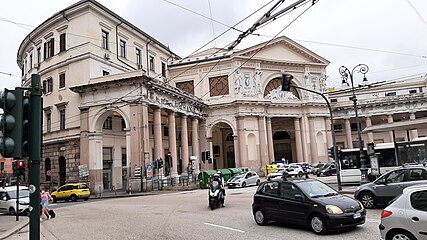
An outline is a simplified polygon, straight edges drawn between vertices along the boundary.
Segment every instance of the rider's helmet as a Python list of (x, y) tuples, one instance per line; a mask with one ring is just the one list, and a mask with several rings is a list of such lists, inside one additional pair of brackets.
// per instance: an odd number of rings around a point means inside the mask
[(216, 173), (212, 176), (216, 179), (217, 179), (221, 176), (217, 173)]
[(221, 171), (217, 171), (216, 174), (220, 175), (218, 176), (221, 177), (222, 176), (222, 172)]

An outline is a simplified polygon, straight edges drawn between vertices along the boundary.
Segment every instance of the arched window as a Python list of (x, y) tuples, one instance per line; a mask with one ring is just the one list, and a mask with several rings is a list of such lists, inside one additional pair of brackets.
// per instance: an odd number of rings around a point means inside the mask
[[(270, 81), (265, 88), (264, 93), (264, 97), (268, 95), (271, 91), (280, 87), (281, 89), (282, 83), (282, 78), (275, 78)], [(297, 91), (294, 87), (291, 87), (290, 92), (298, 98), (300, 99), (300, 97)]]
[(232, 133), (229, 133), (226, 138), (225, 141), (234, 141), (234, 138)]
[(290, 139), (290, 135), (287, 132), (283, 131), (279, 131), (273, 134), (273, 140), (281, 140)]

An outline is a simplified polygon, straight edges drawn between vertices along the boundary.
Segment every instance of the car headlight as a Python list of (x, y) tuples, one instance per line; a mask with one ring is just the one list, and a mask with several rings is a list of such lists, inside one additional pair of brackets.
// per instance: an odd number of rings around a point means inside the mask
[(332, 214), (343, 214), (342, 208), (341, 210), (339, 207), (338, 207), (334, 205), (327, 205), (325, 206), (327, 213)]

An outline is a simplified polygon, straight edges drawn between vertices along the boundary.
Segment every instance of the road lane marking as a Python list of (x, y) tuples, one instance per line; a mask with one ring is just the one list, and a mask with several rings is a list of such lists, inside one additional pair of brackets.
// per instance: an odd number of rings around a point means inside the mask
[(222, 228), (229, 230), (236, 231), (236, 232), (245, 233), (245, 231), (241, 230), (228, 227), (224, 226), (222, 226), (214, 224), (209, 223), (205, 223), (203, 224), (215, 227)]

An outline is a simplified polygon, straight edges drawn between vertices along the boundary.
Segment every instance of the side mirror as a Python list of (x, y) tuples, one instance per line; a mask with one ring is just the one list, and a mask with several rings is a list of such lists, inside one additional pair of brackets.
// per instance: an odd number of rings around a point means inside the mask
[(294, 197), (296, 200), (303, 200), (303, 198), (301, 194), (295, 194)]
[(7, 201), (7, 197), (5, 195), (2, 199), (3, 201)]

